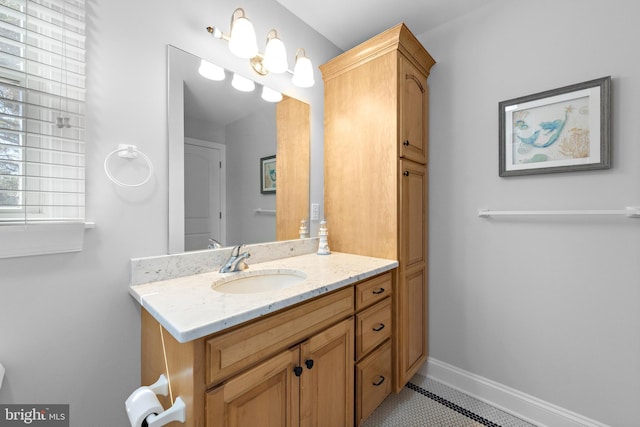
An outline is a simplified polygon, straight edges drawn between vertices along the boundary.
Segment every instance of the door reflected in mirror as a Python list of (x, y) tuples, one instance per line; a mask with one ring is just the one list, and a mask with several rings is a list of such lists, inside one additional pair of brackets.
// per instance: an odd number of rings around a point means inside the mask
[[(200, 58), (169, 45), (168, 123), (169, 123), (169, 252), (174, 253), (247, 243), (256, 243), (297, 238), (300, 221), (308, 218), (309, 196), (309, 167), (310, 109), (308, 104), (285, 95), (279, 102), (267, 102), (261, 96), (263, 87), (257, 83), (252, 92), (242, 92), (231, 87), (232, 73), (224, 69), (225, 80), (206, 79), (198, 72), (202, 62)], [(275, 192), (262, 190), (263, 158), (276, 155)]]

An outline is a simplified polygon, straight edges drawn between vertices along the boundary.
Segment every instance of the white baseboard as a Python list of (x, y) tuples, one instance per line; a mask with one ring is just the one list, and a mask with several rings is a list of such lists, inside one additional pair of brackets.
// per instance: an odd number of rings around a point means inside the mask
[(430, 357), (427, 363), (420, 369), (418, 373), (455, 389), (537, 426), (544, 427), (610, 427), (605, 424), (601, 423), (509, 387)]

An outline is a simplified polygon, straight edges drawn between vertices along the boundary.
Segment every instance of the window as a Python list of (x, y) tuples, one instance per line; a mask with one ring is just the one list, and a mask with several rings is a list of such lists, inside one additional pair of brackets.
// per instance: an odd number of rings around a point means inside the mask
[(0, 232), (16, 225), (22, 230), (42, 228), (41, 224), (83, 223), (84, 217), (85, 61), (85, 23), (84, 0), (0, 0)]

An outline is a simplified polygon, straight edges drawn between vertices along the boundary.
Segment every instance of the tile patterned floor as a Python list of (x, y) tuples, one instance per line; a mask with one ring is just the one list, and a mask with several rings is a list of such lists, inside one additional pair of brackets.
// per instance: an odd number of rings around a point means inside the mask
[(365, 422), (362, 427), (424, 427), (428, 426), (439, 427), (534, 427), (533, 425), (438, 382), (417, 374), (400, 393), (390, 395)]

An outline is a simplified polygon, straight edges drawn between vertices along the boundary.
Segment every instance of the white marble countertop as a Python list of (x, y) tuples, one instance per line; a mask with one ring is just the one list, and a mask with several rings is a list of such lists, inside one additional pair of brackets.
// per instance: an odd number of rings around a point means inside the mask
[(340, 253), (332, 253), (328, 255), (318, 255), (314, 253), (252, 264), (249, 259), (249, 269), (244, 272), (263, 270), (295, 270), (304, 272), (307, 276), (303, 281), (289, 287), (275, 291), (247, 294), (233, 294), (217, 292), (212, 289), (212, 284), (220, 279), (243, 273), (227, 273), (209, 272), (130, 286), (129, 293), (179, 342), (188, 342), (273, 312), (376, 275), (397, 267), (398, 261)]

